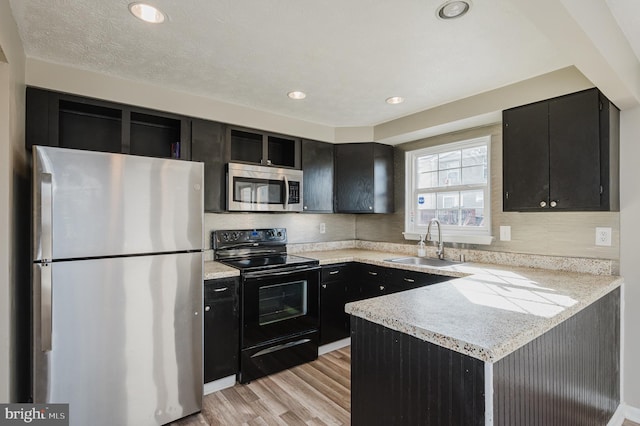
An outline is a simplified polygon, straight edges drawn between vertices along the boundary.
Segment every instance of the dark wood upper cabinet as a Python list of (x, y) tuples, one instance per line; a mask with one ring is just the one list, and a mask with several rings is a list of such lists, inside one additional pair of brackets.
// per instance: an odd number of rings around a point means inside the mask
[(393, 146), (376, 143), (348, 143), (348, 144), (335, 144), (335, 211), (343, 213), (392, 213), (394, 209), (393, 177), (394, 173), (393, 160)]
[(200, 161), (204, 163), (204, 204), (206, 212), (220, 212), (225, 211), (226, 206), (225, 193), (226, 171), (225, 173), (226, 155), (224, 137), (224, 125), (216, 122), (199, 119), (192, 119), (191, 124), (191, 159), (194, 161)]
[(333, 213), (334, 170), (334, 145), (330, 143), (321, 142), (309, 140), (302, 140), (301, 144), (302, 148), (302, 169), (304, 174), (303, 189), (303, 212), (328, 213)]
[(595, 88), (503, 111), (503, 211), (619, 211), (619, 110)]
[(230, 153), (229, 160), (232, 162), (239, 162), (278, 167), (283, 167), (301, 169), (301, 142), (299, 138), (269, 133), (256, 130), (228, 126), (227, 130), (228, 149)]
[(188, 117), (111, 102), (36, 88), (28, 87), (26, 91), (26, 148), (30, 150), (33, 145), (57, 146), (69, 148), (167, 158), (172, 157), (172, 144), (180, 142), (180, 159), (190, 159), (190, 126)]

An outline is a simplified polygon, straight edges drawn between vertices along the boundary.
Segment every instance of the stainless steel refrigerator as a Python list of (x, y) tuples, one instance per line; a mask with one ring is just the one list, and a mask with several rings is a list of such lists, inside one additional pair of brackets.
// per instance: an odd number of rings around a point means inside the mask
[(33, 397), (35, 403), (69, 403), (70, 425), (161, 425), (201, 410), (203, 389), (202, 373), (203, 163), (47, 147), (34, 147), (33, 156), (33, 257)]

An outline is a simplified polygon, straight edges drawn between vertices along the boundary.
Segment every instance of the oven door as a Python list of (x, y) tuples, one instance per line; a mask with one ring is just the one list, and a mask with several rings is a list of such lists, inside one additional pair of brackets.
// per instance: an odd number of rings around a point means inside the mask
[(249, 348), (285, 337), (292, 336), (318, 329), (319, 319), (318, 309), (319, 295), (319, 284), (320, 266), (305, 266), (304, 268), (296, 267), (271, 271), (254, 272), (243, 274), (242, 297), (242, 315), (241, 344), (243, 349)]

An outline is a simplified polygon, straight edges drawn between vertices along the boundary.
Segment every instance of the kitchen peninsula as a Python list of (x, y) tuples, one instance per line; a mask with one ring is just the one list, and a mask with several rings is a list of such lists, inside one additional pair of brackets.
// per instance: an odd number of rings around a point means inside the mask
[(401, 265), (386, 260), (403, 256), (397, 252), (354, 249), (304, 252), (305, 256), (318, 259), (322, 265), (352, 262), (451, 276), (451, 281), (347, 304), (346, 309), (351, 316), (352, 386), (352, 425), (377, 424), (551, 424), (561, 418), (567, 424), (605, 425), (619, 404), (620, 286), (623, 280), (617, 276), (468, 262), (441, 268)]

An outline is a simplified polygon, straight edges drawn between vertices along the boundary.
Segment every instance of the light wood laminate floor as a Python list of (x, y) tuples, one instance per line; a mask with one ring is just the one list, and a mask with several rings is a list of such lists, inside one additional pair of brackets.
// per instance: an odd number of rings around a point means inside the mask
[[(350, 425), (350, 346), (319, 357), (316, 361), (254, 381), (247, 385), (239, 385), (205, 396), (202, 412), (173, 423), (172, 426), (193, 426), (288, 425)], [(623, 426), (640, 426), (626, 419)]]
[(207, 395), (204, 399), (202, 412), (173, 423), (174, 426), (219, 425), (223, 426), (252, 425), (350, 425), (350, 346), (321, 356), (315, 361), (253, 381), (245, 386), (237, 384), (233, 387)]

